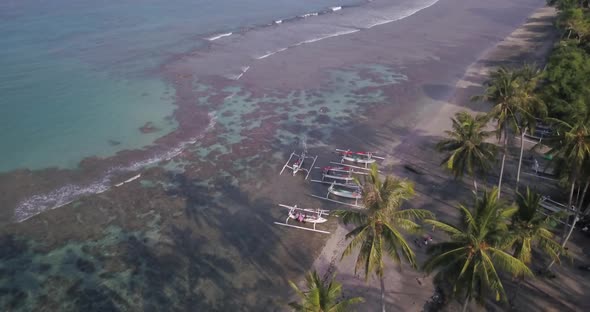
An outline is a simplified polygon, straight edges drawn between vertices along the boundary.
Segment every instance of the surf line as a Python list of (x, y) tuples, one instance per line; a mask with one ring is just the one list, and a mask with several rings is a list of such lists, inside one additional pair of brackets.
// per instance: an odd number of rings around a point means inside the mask
[(120, 183), (116, 184), (115, 183), (115, 187), (119, 187), (123, 185), (124, 184), (128, 183), (137, 179), (141, 177), (141, 174), (138, 174)]
[(230, 32), (227, 32), (229, 33), (224, 33), (220, 34), (207, 38), (207, 40), (212, 41), (214, 41), (221, 38), (230, 36), (234, 33)]
[[(216, 111), (208, 113), (210, 119), (209, 123), (202, 133), (196, 137), (188, 141), (182, 142), (175, 148), (164, 153), (134, 163), (125, 167), (115, 167), (106, 172), (103, 177), (89, 185), (66, 185), (47, 193), (34, 195), (24, 200), (15, 208), (13, 217), (16, 222), (22, 222), (39, 214), (47, 210), (56, 209), (69, 204), (82, 197), (102, 193), (110, 189), (111, 178), (115, 173), (124, 172), (137, 171), (151, 164), (155, 164), (165, 160), (170, 160), (183, 152), (188, 146), (196, 143), (215, 127), (216, 123)], [(122, 182), (127, 183), (139, 178), (141, 174), (135, 176)], [(117, 186), (123, 185), (120, 182)]]

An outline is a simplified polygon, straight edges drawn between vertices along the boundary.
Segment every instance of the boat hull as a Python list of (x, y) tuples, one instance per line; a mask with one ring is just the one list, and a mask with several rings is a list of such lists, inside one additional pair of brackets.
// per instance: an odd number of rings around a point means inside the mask
[(345, 198), (355, 199), (359, 199), (363, 196), (362, 195), (360, 191), (350, 190), (341, 189), (332, 187), (330, 187), (329, 192), (330, 193), (337, 196)]
[(372, 158), (357, 157), (347, 156), (343, 156), (342, 158), (343, 160), (355, 163), (368, 164), (376, 163), (375, 162), (376, 160)]

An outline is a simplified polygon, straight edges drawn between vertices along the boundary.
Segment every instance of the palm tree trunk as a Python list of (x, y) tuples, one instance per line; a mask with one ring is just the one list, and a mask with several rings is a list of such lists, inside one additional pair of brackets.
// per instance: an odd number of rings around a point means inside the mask
[[(574, 219), (568, 232), (566, 237), (564, 238), (562, 243), (561, 246), (564, 249), (573, 231), (578, 220), (579, 220), (578, 215), (578, 210), (576, 210), (576, 212), (574, 216)], [(548, 265), (547, 270), (548, 270), (551, 268), (556, 261), (555, 259)], [(560, 255), (560, 253), (558, 253), (558, 258)]]
[(576, 194), (575, 201), (572, 201), (572, 204), (576, 203), (577, 204), (573, 206), (577, 206), (578, 201), (579, 203), (581, 192), (581, 185), (577, 187)]
[[(568, 206), (566, 208), (569, 212), (572, 206), (574, 190), (575, 190), (575, 184), (576, 179), (574, 177), (574, 179), (571, 186), (569, 198), (568, 202)], [(565, 238), (565, 237), (567, 230), (567, 225), (569, 222), (569, 214), (568, 216), (568, 222), (566, 222), (566, 226), (565, 226), (561, 236), (562, 236), (562, 242)]]
[(469, 297), (466, 297), (463, 305), (462, 312), (468, 311), (467, 310), (467, 306), (468, 306), (470, 299), (469, 301)]
[[(562, 242), (561, 246), (563, 249), (566, 245), (572, 233), (579, 218), (578, 219), (579, 211), (579, 207), (575, 208), (574, 219), (572, 222), (571, 227), (569, 227), (569, 231), (567, 231), (568, 227), (569, 222), (569, 218), (568, 216), (568, 221), (564, 227), (564, 229), (562, 233)], [(571, 206), (573, 198), (573, 195), (575, 187), (575, 182), (577, 178), (577, 173), (575, 177), (574, 177), (570, 191), (570, 194), (567, 208), (569, 212), (571, 207)], [(547, 270), (548, 270), (553, 266), (556, 261), (555, 259), (551, 261), (551, 263), (547, 266)], [(558, 258), (560, 255), (560, 253), (558, 253)], [(565, 235), (566, 233), (567, 232), (567, 235)]]
[(519, 160), (517, 174), (516, 188), (516, 192), (518, 192), (519, 187), (520, 175), (522, 162), (524, 147), (524, 139), (527, 128), (525, 127), (521, 134), (521, 143)]
[(502, 159), (500, 177), (499, 176), (498, 191), (498, 199), (500, 199), (501, 195), (501, 187), (503, 175), (505, 161), (508, 147), (508, 142), (506, 130), (505, 129), (504, 137), (505, 135), (504, 142), (504, 151)]
[(587, 180), (584, 187), (581, 198), (579, 200), (576, 205), (577, 209), (577, 210), (581, 212), (580, 208), (581, 208), (585, 199), (586, 193), (590, 183), (590, 180)]
[(382, 312), (386, 312), (385, 303), (385, 290), (384, 277), (382, 276), (380, 276), (381, 295), (381, 298)]
[[(587, 216), (590, 212), (590, 201), (586, 207), (586, 208), (583, 212), (583, 216)], [(582, 213), (581, 209), (580, 212), (581, 213)]]

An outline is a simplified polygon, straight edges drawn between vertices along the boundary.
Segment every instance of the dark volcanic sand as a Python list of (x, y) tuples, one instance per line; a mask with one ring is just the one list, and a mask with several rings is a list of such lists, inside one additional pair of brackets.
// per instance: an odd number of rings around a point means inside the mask
[[(276, 203), (321, 204), (304, 194), (325, 192), (325, 187), (302, 182), (302, 177), (277, 176), (284, 159), (299, 144), (296, 140), (306, 136), (311, 152), (320, 154), (320, 166), (336, 159), (330, 152), (335, 146), (389, 152), (392, 145), (404, 139), (418, 114), (446, 98), (469, 64), (523, 21), (536, 8), (543, 4), (542, 0), (508, 1), (442, 0), (435, 5), (400, 21), (290, 49), (259, 61), (238, 82), (216, 77), (196, 77), (190, 68), (181, 68), (194, 54), (179, 55), (162, 66), (158, 72), (176, 88), (178, 130), (157, 141), (158, 145), (145, 150), (123, 152), (110, 159), (87, 159), (75, 170), (19, 171), (0, 175), (2, 238), (0, 242), (0, 305), (6, 310), (118, 310), (279, 310), (288, 291), (287, 280), (297, 278), (308, 268), (324, 242), (324, 236), (278, 228), (271, 222), (285, 218)], [(200, 141), (160, 167), (141, 170), (142, 178), (97, 195), (90, 195), (61, 208), (45, 212), (21, 223), (12, 223), (14, 208), (23, 198), (69, 183), (90, 183), (108, 168), (169, 149), (201, 134)], [(112, 177), (113, 183), (129, 178), (136, 172), (122, 172)], [(345, 84), (348, 73), (356, 77)], [(326, 228), (336, 227), (333, 220)], [(422, 102), (425, 96), (434, 101)]]

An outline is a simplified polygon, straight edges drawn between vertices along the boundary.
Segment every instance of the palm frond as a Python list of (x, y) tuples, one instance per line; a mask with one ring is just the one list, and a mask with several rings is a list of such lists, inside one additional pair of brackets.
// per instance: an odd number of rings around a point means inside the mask
[(431, 211), (423, 209), (405, 209), (401, 210), (398, 210), (392, 213), (392, 217), (396, 219), (422, 220), (427, 218), (432, 219), (434, 218), (434, 214)]
[(532, 277), (533, 273), (523, 262), (502, 250), (493, 247), (489, 247), (488, 249), (492, 255), (495, 264), (504, 270), (516, 276), (525, 276)]
[(453, 235), (457, 234), (461, 234), (463, 233), (461, 230), (454, 226), (447, 223), (445, 223), (441, 221), (431, 219), (427, 219), (423, 222), (432, 225), (439, 229), (440, 229), (449, 234)]
[(390, 224), (384, 221), (383, 225), (382, 234), (383, 239), (386, 243), (387, 248), (386, 249), (389, 255), (398, 263), (400, 263), (400, 258), (399, 254), (400, 250), (406, 260), (412, 267), (416, 267), (416, 261), (414, 253), (405, 239), (397, 229)]

